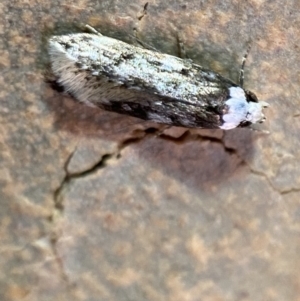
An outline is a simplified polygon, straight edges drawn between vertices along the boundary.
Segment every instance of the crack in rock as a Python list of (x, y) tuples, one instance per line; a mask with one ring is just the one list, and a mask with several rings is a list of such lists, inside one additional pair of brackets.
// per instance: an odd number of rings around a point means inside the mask
[(138, 21), (141, 21), (144, 16), (147, 15), (148, 4), (149, 4), (148, 2), (146, 3), (145, 4), (142, 11), (140, 13), (137, 17)]
[(54, 206), (56, 210), (61, 211), (63, 210), (63, 207), (60, 198), (61, 191), (62, 191), (65, 185), (68, 180), (68, 174), (67, 169), (68, 165), (70, 162), (76, 151), (77, 147), (76, 147), (73, 152), (69, 155), (65, 163), (63, 168), (65, 172), (65, 175), (59, 186), (54, 192)]
[(148, 2), (147, 2), (144, 6), (142, 11), (137, 14), (137, 20), (133, 28), (133, 35), (136, 41), (137, 42), (143, 46), (143, 47), (147, 48), (144, 44), (138, 37), (139, 25), (142, 20), (147, 14)]
[[(61, 214), (64, 209), (63, 202), (62, 193), (73, 179), (80, 178), (91, 175), (100, 169), (106, 167), (108, 161), (113, 158), (117, 158), (117, 159), (121, 157), (120, 152), (129, 145), (138, 142), (148, 135), (152, 135), (153, 131), (154, 132), (158, 130), (154, 128), (150, 128), (144, 131), (144, 135), (140, 135), (139, 137), (131, 137), (126, 139), (122, 142), (120, 144), (115, 152), (102, 155), (99, 161), (90, 168), (86, 170), (76, 173), (68, 173), (68, 165), (70, 162), (76, 151), (76, 149), (70, 154), (66, 161), (64, 165), (65, 176), (61, 182), (59, 186), (54, 193), (54, 198), (55, 210)], [(54, 213), (50, 219), (53, 220), (56, 218)]]
[(257, 176), (264, 178), (271, 188), (276, 192), (281, 195), (286, 195), (290, 193), (296, 192), (300, 192), (300, 188), (295, 187), (288, 189), (280, 189), (276, 187), (277, 186), (273, 184), (271, 179), (264, 173), (260, 171), (253, 169), (245, 160), (244, 162), (249, 169), (251, 173)]
[(62, 193), (66, 188), (69, 184), (72, 179), (84, 177), (94, 173), (96, 171), (106, 166), (107, 161), (115, 156), (113, 155), (115, 154), (104, 154), (98, 162), (90, 168), (84, 171), (77, 173), (71, 173), (73, 174), (68, 173), (67, 168), (68, 165), (74, 153), (72, 153), (67, 160), (64, 168), (65, 170), (65, 176), (61, 183), (54, 193), (54, 199), (55, 209), (61, 213), (64, 209), (63, 202)]
[(239, 154), (238, 150), (230, 147), (226, 147), (223, 137), (219, 138), (207, 136), (203, 136), (198, 133), (192, 133), (188, 129), (182, 133), (179, 137), (174, 137), (169, 135), (154, 127), (149, 127), (138, 133), (138, 137), (132, 137), (124, 139), (118, 146), (116, 151), (102, 155), (99, 161), (90, 168), (81, 172), (75, 173), (68, 173), (68, 166), (76, 151), (76, 148), (68, 157), (64, 165), (65, 176), (54, 193), (54, 208), (52, 216), (50, 217), (50, 221), (52, 224), (52, 231), (50, 240), (54, 256), (60, 268), (62, 277), (63, 280), (70, 285), (72, 285), (65, 270), (63, 260), (58, 251), (57, 246), (60, 235), (60, 225), (59, 221), (62, 217), (64, 209), (63, 198), (63, 191), (65, 191), (72, 180), (88, 176), (107, 166), (109, 160), (114, 158), (117, 159), (121, 158), (122, 151), (128, 146), (139, 142), (148, 136), (155, 136), (160, 139), (167, 140), (177, 144), (181, 144), (190, 141), (209, 141), (213, 143), (217, 143), (222, 145), (224, 149), (228, 154), (237, 156), (240, 161), (240, 164), (245, 164), (250, 168), (251, 172), (264, 176), (268, 181), (271, 184), (267, 176), (252, 170), (247, 163)]
[(56, 232), (52, 231), (50, 239), (50, 243), (53, 255), (54, 258), (59, 268), (60, 273), (63, 281), (69, 286), (73, 285), (72, 284), (66, 271), (64, 265), (63, 260), (60, 255), (57, 249), (58, 236)]
[(59, 239), (61, 230), (60, 227), (60, 221), (62, 217), (64, 208), (63, 201), (62, 193), (70, 183), (71, 179), (81, 177), (94, 172), (96, 170), (105, 166), (106, 162), (113, 156), (111, 154), (107, 154), (101, 157), (101, 160), (90, 169), (78, 174), (69, 174), (67, 170), (68, 165), (74, 154), (76, 150), (76, 148), (69, 156), (64, 164), (65, 176), (61, 182), (59, 186), (54, 193), (54, 207), (53, 212), (49, 219), (52, 225), (52, 228), (50, 232), (50, 242), (53, 254), (54, 257), (58, 265), (63, 281), (68, 284), (69, 287), (73, 286), (69, 278), (64, 266), (63, 260), (60, 255), (58, 251), (57, 246)]

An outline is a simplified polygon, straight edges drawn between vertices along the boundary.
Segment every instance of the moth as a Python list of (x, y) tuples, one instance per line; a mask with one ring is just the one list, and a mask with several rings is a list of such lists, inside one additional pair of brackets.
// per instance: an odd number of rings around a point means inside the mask
[(244, 89), (230, 80), (187, 59), (183, 59), (129, 44), (113, 38), (107, 37), (95, 31), (91, 33), (81, 33), (53, 36), (49, 39), (49, 54), (52, 70), (58, 82), (68, 92), (81, 102), (107, 110), (169, 125), (193, 128), (221, 129), (228, 130), (238, 127), (245, 127), (266, 120), (262, 109), (268, 105), (263, 102), (259, 102), (255, 94)]

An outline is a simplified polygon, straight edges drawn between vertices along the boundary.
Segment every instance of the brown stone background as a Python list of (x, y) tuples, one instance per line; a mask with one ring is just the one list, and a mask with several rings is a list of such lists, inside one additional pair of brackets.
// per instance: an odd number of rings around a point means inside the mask
[[(150, 2), (146, 16), (142, 12), (145, 1), (94, 0), (62, 1), (2, 0), (0, 6), (0, 300), (48, 301), (61, 300), (216, 301), (300, 301), (300, 134), (300, 89), (299, 84), (300, 46), (300, 2), (279, 0), (219, 1), (210, 0), (184, 1), (159, 0)], [(159, 126), (115, 114), (88, 108), (76, 102), (68, 96), (53, 90), (44, 80), (47, 67), (46, 40), (49, 35), (74, 29), (80, 23), (89, 23), (108, 35), (131, 42), (134, 26), (142, 40), (163, 52), (177, 54), (177, 33), (183, 38), (188, 57), (236, 81), (241, 61), (250, 40), (252, 48), (246, 64), (245, 86), (271, 105), (266, 113), (268, 120), (262, 128), (269, 130), (270, 134), (242, 129), (228, 131), (190, 130), (171, 128), (159, 137), (154, 133)]]

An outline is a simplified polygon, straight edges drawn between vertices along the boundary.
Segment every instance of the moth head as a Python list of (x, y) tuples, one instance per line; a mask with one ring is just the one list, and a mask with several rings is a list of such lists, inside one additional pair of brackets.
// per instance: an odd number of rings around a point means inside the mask
[(258, 100), (255, 94), (250, 91), (245, 91), (246, 98), (248, 105), (248, 111), (246, 117), (247, 121), (251, 123), (251, 124), (258, 123), (263, 123), (266, 119), (263, 113), (263, 108), (265, 108), (269, 106), (268, 103), (264, 102), (258, 102)]
[(225, 102), (225, 106), (224, 113), (222, 117), (223, 123), (219, 128), (226, 130), (232, 129), (238, 127), (243, 127), (247, 126), (251, 124), (260, 123), (264, 122), (266, 118), (263, 113), (263, 109), (269, 105), (264, 102), (259, 102), (255, 94), (249, 91), (245, 91), (240, 87), (229, 87), (229, 94), (228, 98)]

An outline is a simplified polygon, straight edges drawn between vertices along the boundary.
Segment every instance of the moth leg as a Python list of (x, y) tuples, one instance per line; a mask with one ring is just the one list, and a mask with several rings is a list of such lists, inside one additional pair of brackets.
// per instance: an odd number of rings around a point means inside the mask
[(239, 83), (240, 87), (242, 87), (243, 89), (244, 79), (244, 68), (246, 61), (247, 58), (251, 48), (251, 44), (249, 43), (245, 54), (242, 61), (240, 72), (239, 79)]
[(137, 17), (137, 21), (134, 26), (133, 29), (133, 37), (134, 37), (136, 42), (139, 44), (144, 47), (143, 43), (138, 37), (138, 29), (139, 23), (146, 14), (147, 14), (148, 2), (144, 5), (144, 6), (142, 11), (138, 13)]
[(162, 53), (154, 47), (142, 41), (138, 38), (136, 34), (132, 35), (134, 36), (130, 35), (131, 36), (132, 36), (139, 46), (143, 46), (141, 47), (143, 48), (157, 52)]
[(182, 36), (178, 33), (177, 32), (177, 37), (178, 53), (178, 57), (180, 57), (182, 59), (188, 59), (184, 45), (182, 38)]
[(185, 61), (186, 61), (187, 64), (191, 64), (193, 63), (192, 59), (188, 58), (188, 57), (185, 50), (184, 43), (180, 34), (178, 32), (177, 35), (177, 40), (178, 50), (178, 54), (177, 56)]
[(102, 34), (94, 28), (91, 26), (87, 24), (85, 26), (85, 30), (93, 34), (95, 34), (101, 36), (102, 36)]
[(264, 134), (269, 135), (271, 132), (267, 130), (265, 130), (259, 129), (261, 130), (257, 129), (254, 129), (250, 127), (250, 131), (251, 129), (252, 131)]
[(253, 131), (254, 132), (262, 133), (263, 134), (268, 134), (266, 135), (270, 134), (270, 131), (261, 129), (257, 127), (256, 128), (254, 124), (251, 124), (249, 127), (249, 129)]

